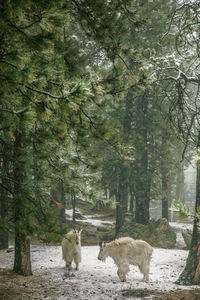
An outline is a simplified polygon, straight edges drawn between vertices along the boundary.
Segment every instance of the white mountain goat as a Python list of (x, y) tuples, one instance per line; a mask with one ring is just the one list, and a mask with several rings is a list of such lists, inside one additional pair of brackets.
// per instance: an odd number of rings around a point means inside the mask
[(62, 241), (62, 255), (63, 259), (66, 263), (66, 269), (67, 267), (69, 271), (70, 270), (72, 269), (72, 262), (73, 260), (76, 265), (76, 270), (80, 269), (79, 268), (79, 264), (81, 261), (81, 236), (82, 228), (81, 230), (77, 230), (73, 229), (65, 235)]
[(108, 243), (100, 243), (100, 251), (98, 255), (98, 259), (104, 262), (109, 255), (114, 261), (118, 268), (117, 274), (119, 278), (122, 282), (126, 281), (126, 274), (130, 271), (129, 264), (138, 266), (140, 270), (143, 275), (143, 281), (148, 282), (149, 280), (149, 272), (150, 262), (153, 250), (153, 248), (146, 242), (142, 240), (135, 240), (129, 237), (123, 237)]

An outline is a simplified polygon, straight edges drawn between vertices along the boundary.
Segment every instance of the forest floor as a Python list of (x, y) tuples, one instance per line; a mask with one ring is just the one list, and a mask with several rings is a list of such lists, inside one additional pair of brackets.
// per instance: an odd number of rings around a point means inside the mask
[(150, 271), (150, 279), (149, 283), (141, 282), (142, 274), (138, 271), (137, 267), (131, 266), (130, 271), (127, 276), (127, 282), (120, 282), (117, 273), (117, 268), (114, 264), (111, 258), (107, 258), (105, 263), (97, 260), (99, 250), (99, 246), (82, 246), (82, 260), (79, 271), (73, 270), (71, 274), (67, 274), (61, 252), (61, 246), (49, 245), (31, 245), (31, 252), (33, 276), (25, 277), (14, 274), (11, 270), (13, 265), (14, 253), (12, 246), (9, 251), (4, 250), (0, 250), (0, 300), (27, 300), (31, 299), (44, 300), (73, 300), (77, 299), (84, 300), (105, 300), (110, 299), (119, 300), (123, 299), (174, 300), (200, 300), (200, 287), (196, 286), (190, 287), (177, 285), (175, 282), (184, 268), (188, 254), (181, 239), (180, 230), (191, 226), (190, 224), (172, 223), (172, 226), (176, 228), (177, 234), (177, 249), (168, 249), (154, 248)]

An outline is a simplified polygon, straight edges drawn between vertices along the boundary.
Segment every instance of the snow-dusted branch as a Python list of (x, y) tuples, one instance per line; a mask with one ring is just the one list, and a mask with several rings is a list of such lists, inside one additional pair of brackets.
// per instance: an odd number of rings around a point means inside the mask
[(161, 79), (168, 80), (172, 80), (177, 81), (181, 79), (181, 78), (185, 80), (187, 82), (191, 82), (195, 83), (200, 84), (200, 75), (199, 77), (195, 77), (187, 76), (183, 71), (178, 68), (174, 66), (170, 66), (172, 67), (166, 67), (157, 69), (157, 71), (177, 71), (178, 75), (176, 76), (178, 77), (168, 76)]

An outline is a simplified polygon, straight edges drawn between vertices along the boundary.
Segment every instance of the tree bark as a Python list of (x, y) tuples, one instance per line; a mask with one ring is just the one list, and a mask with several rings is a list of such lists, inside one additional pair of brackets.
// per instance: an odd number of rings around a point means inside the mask
[(57, 201), (55, 202), (60, 203), (60, 207), (58, 207), (59, 212), (58, 214), (61, 225), (61, 227), (63, 223), (66, 223), (66, 213), (65, 215), (66, 204), (65, 195), (63, 187), (63, 183), (61, 182), (58, 183), (57, 188), (51, 191), (51, 194), (53, 201)]
[(129, 210), (132, 214), (134, 210), (134, 194), (131, 190), (130, 192), (130, 203)]
[(116, 207), (116, 237), (124, 223), (125, 215), (127, 211), (128, 193), (127, 173), (126, 167), (122, 162), (120, 169), (120, 173), (119, 180), (118, 189), (116, 197), (117, 204)]
[(162, 218), (167, 218), (165, 219), (169, 220), (168, 211), (168, 200), (166, 196), (165, 195), (162, 199)]
[[(9, 245), (8, 232), (5, 227), (6, 225), (6, 219), (8, 216), (8, 191), (4, 189), (6, 188), (1, 187), (0, 190), (0, 218), (2, 226), (1, 228), (0, 226), (0, 249), (7, 249)], [(8, 176), (9, 170), (9, 166), (8, 161), (6, 157), (6, 149), (3, 145), (2, 147), (2, 176), (1, 181), (3, 185), (3, 186), (7, 187), (8, 181), (7, 183), (6, 177)]]
[(8, 249), (8, 232), (5, 227), (5, 220), (7, 217), (8, 210), (7, 201), (7, 192), (5, 190), (1, 189), (2, 190), (1, 192), (0, 209), (0, 218), (2, 225), (2, 227), (0, 227), (0, 249)]
[(183, 197), (184, 189), (184, 168), (183, 163), (180, 163), (179, 166), (176, 176), (176, 201), (179, 201), (183, 202), (184, 200), (184, 195)]
[(14, 190), (13, 209), (15, 228), (15, 250), (14, 267), (13, 271), (19, 274), (26, 276), (32, 275), (31, 261), (30, 254), (30, 240), (28, 234), (29, 232), (28, 227), (29, 229), (28, 209), (29, 205), (28, 201), (28, 197), (29, 193), (27, 176), (26, 172), (27, 162), (27, 157), (25, 141), (24, 136), (24, 131), (22, 126), (21, 132), (16, 134), (15, 137), (16, 138), (14, 148), (14, 180), (15, 178)]
[(27, 276), (32, 275), (31, 261), (30, 248), (30, 238), (20, 229), (15, 231), (15, 256), (14, 267), (13, 271), (24, 276)]
[(147, 95), (143, 94), (136, 99), (136, 123), (135, 144), (136, 153), (135, 164), (135, 192), (136, 204), (135, 219), (137, 223), (144, 224), (148, 224), (150, 217), (149, 211), (150, 197), (150, 185), (151, 179), (149, 175), (148, 164), (149, 164), (148, 155), (148, 127), (147, 122), (148, 104)]
[(74, 223), (76, 222), (76, 196), (74, 191), (72, 189), (71, 194), (71, 200), (73, 212), (72, 218)]
[(169, 194), (168, 188), (167, 175), (165, 171), (165, 170), (160, 171), (162, 172), (162, 218), (166, 218), (167, 220), (169, 219), (168, 214), (169, 198), (168, 194)]
[[(194, 223), (193, 230), (192, 239), (188, 256), (185, 268), (183, 272), (181, 274), (177, 282), (178, 284), (191, 285), (200, 285), (200, 217), (196, 216), (194, 219)], [(196, 192), (196, 199), (195, 212), (200, 211), (200, 159), (197, 163), (197, 171)]]

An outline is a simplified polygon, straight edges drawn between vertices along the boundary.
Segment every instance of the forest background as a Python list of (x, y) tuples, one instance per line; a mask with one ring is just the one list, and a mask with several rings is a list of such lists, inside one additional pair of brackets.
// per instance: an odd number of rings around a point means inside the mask
[[(198, 149), (200, 141), (199, 106), (199, 14), (200, 6), (198, 1), (183, 1), (179, 2), (146, 0), (136, 1), (73, 0), (45, 1), (5, 0), (0, 3), (0, 76), (1, 80), (0, 93), (0, 160), (1, 164), (0, 199), (0, 248), (8, 246), (8, 233), (15, 235), (15, 253), (14, 272), (25, 275), (31, 275), (30, 244), (29, 235), (45, 233), (47, 239), (55, 240), (66, 231), (65, 214), (65, 203), (70, 200), (75, 208), (77, 199), (84, 199), (105, 205), (116, 207), (116, 235), (123, 224), (127, 211), (134, 213), (135, 221), (141, 224), (148, 224), (150, 218), (149, 209), (151, 200), (162, 200), (162, 217), (168, 218), (168, 210), (174, 200), (180, 201), (183, 182), (183, 170), (195, 158), (197, 162), (197, 192), (195, 210), (193, 214), (194, 225), (192, 241), (188, 259), (184, 272), (180, 276), (180, 283), (200, 284), (200, 234), (199, 227), (200, 197)], [(180, 203), (179, 209), (184, 210)]]

